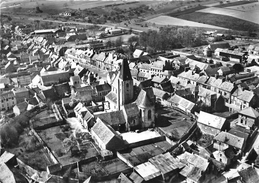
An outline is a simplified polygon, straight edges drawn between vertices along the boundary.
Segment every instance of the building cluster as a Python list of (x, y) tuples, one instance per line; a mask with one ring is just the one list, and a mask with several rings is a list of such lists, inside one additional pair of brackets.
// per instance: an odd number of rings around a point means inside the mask
[[(205, 57), (200, 57), (179, 51), (161, 52), (150, 54), (140, 49), (136, 49), (131, 58), (114, 50), (101, 50), (93, 46), (64, 45), (56, 44), (54, 34), (59, 34), (56, 29), (36, 31), (28, 36), (16, 36), (1, 52), (7, 55), (1, 63), (0, 92), (0, 110), (5, 111), (6, 115), (18, 117), (28, 111), (39, 110), (36, 118), (30, 120), (29, 134), (21, 134), (20, 138), (30, 138), (34, 137), (39, 145), (33, 152), (45, 160), (40, 166), (30, 162), (30, 157), (25, 158), (22, 152), (1, 149), (0, 156), (0, 177), (0, 181), (11, 183), (17, 181), (17, 173), (28, 180), (39, 182), (125, 182), (132, 183), (165, 181), (170, 182), (186, 181), (191, 183), (239, 181), (243, 183), (254, 182), (259, 182), (258, 161), (259, 147), (258, 140), (259, 114), (258, 108), (259, 100), (258, 80), (259, 64), (258, 46), (251, 45), (243, 49), (230, 47), (229, 43), (213, 43), (204, 48)], [(117, 34), (115, 30), (106, 29), (108, 34)], [(43, 116), (39, 115), (44, 112)]]

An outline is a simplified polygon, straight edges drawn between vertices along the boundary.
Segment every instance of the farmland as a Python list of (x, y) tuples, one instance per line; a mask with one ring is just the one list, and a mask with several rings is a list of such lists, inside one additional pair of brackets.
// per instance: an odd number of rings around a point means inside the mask
[(212, 7), (203, 9), (196, 11), (197, 12), (215, 14), (220, 15), (224, 15), (234, 17), (240, 19), (258, 24), (259, 24), (259, 18), (258, 20), (259, 14), (259, 3), (252, 3), (248, 4), (236, 6), (233, 6), (225, 8)]
[(223, 27), (230, 29), (241, 30), (239, 31), (255, 30), (259, 30), (259, 25), (255, 23), (250, 22), (240, 19), (229, 16), (216, 14), (208, 13), (196, 12), (188, 14), (179, 16), (178, 18), (182, 18), (183, 19), (201, 23), (213, 25)]
[(224, 28), (207, 24), (195, 22), (196, 21), (190, 21), (181, 19), (168, 16), (161, 16), (154, 18), (147, 21), (148, 23), (152, 23), (158, 25), (162, 25), (179, 26), (185, 26), (198, 27), (202, 27), (214, 29), (224, 29)]

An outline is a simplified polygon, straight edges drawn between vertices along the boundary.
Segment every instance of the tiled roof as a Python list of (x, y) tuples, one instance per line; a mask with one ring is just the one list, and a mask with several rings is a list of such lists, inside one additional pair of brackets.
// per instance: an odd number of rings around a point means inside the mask
[(221, 130), (225, 122), (226, 118), (221, 117), (211, 114), (201, 111), (200, 110), (199, 116), (197, 121), (202, 124), (215, 128)]
[(126, 117), (134, 117), (138, 115), (139, 114), (139, 110), (136, 104), (137, 103), (130, 103), (132, 104), (127, 104), (122, 107), (126, 114)]
[(154, 95), (157, 97), (164, 99), (164, 98), (168, 98), (169, 97), (169, 93), (166, 92), (157, 88), (153, 87), (152, 87)]
[(215, 77), (211, 77), (207, 80), (206, 84), (210, 85), (216, 81), (216, 78)]
[(242, 149), (244, 145), (244, 138), (237, 137), (236, 135), (231, 134), (227, 132), (223, 132), (223, 131), (218, 134), (218, 135), (214, 137), (214, 140), (224, 143), (237, 148), (240, 149)]
[(154, 94), (152, 88), (149, 88), (145, 90), (142, 89), (138, 96), (137, 101), (136, 99), (136, 103), (138, 106), (145, 107), (151, 107), (155, 105)]
[(147, 162), (142, 164), (141, 164), (137, 166), (134, 168), (137, 173), (146, 181), (153, 179), (161, 175), (161, 174), (160, 170), (155, 167), (154, 165), (149, 162)]
[(245, 183), (254, 183), (259, 182), (259, 176), (256, 170), (254, 169), (256, 168), (250, 167), (246, 168), (248, 169), (242, 169), (242, 170), (238, 172), (242, 178), (242, 181)]
[(110, 91), (111, 90), (111, 86), (107, 83), (99, 85), (97, 85), (95, 86), (98, 93), (99, 92), (106, 91)]
[(224, 91), (231, 92), (234, 88), (234, 84), (226, 81), (224, 82), (220, 85), (220, 89)]
[(190, 164), (202, 170), (202, 171), (206, 171), (207, 168), (209, 164), (208, 160), (196, 154), (192, 154), (188, 152), (184, 152), (184, 153), (176, 157), (181, 160), (181, 162), (188, 165)]
[(164, 77), (155, 76), (152, 78), (152, 82), (156, 83), (160, 83), (161, 85), (161, 83), (166, 81), (167, 80), (166, 77), (162, 76)]
[(94, 125), (91, 129), (91, 133), (94, 133), (96, 137), (100, 140), (102, 144), (107, 146), (109, 144), (108, 150), (112, 150), (110, 148), (109, 147), (110, 147), (114, 148), (112, 149), (113, 151), (115, 147), (115, 149), (122, 149), (124, 145), (123, 139), (112, 129), (113, 128), (107, 125), (99, 118), (97, 118), (96, 122)]
[(223, 82), (222, 79), (218, 78), (220, 79), (216, 79), (215, 82), (211, 83), (211, 86), (218, 88), (220, 88), (220, 86), (222, 83)]
[(253, 107), (249, 107), (247, 108), (246, 108), (238, 112), (240, 114), (244, 114), (242, 115), (248, 116), (254, 118), (258, 118), (259, 116), (259, 112), (252, 108)]
[(111, 91), (111, 92), (108, 93), (105, 97), (112, 101), (113, 103), (117, 103), (117, 97), (116, 93), (115, 93)]
[(200, 88), (198, 95), (198, 96), (203, 97), (211, 96), (212, 95), (216, 95), (216, 92), (214, 92), (205, 88), (201, 87), (203, 88)]
[(204, 76), (200, 76), (197, 81), (199, 83), (204, 84), (208, 79), (208, 77), (203, 75)]
[(254, 96), (254, 93), (251, 91), (245, 90), (242, 92), (241, 93), (239, 96), (236, 97), (239, 99), (246, 102), (250, 102)]
[(104, 112), (102, 113), (96, 114), (95, 117), (99, 118), (103, 121), (107, 123), (112, 126), (114, 125), (118, 125), (125, 124), (126, 122), (125, 118), (123, 114), (123, 111), (121, 110), (119, 111)]
[(210, 47), (213, 51), (217, 49), (218, 48), (230, 48), (230, 47), (229, 43), (225, 42), (215, 42), (217, 43), (213, 43), (209, 45)]
[(179, 159), (174, 158), (169, 152), (165, 154), (160, 154), (156, 156), (149, 159), (150, 164), (151, 163), (164, 174), (169, 173), (174, 170), (182, 168), (185, 165), (179, 161)]

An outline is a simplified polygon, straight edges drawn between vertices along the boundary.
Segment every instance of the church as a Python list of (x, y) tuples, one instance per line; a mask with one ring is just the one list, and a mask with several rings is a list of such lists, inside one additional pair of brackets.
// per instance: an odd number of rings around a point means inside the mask
[(144, 90), (142, 88), (138, 96), (134, 96), (134, 91), (133, 80), (127, 59), (123, 59), (118, 73), (112, 82), (111, 87), (111, 91), (105, 96), (105, 100), (109, 105), (109, 111), (118, 111), (123, 110), (125, 115), (127, 119), (126, 122), (127, 122), (126, 127), (127, 131), (138, 128), (147, 128), (155, 126), (155, 97), (153, 91), (151, 87)]

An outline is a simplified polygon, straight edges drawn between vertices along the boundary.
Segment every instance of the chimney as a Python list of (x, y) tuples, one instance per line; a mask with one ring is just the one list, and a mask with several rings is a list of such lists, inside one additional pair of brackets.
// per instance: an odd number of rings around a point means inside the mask
[(118, 88), (117, 93), (117, 110), (120, 111), (120, 82), (118, 78), (118, 86), (117, 90)]

